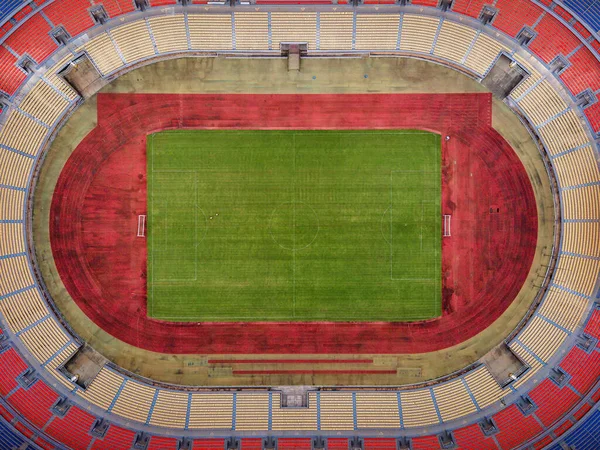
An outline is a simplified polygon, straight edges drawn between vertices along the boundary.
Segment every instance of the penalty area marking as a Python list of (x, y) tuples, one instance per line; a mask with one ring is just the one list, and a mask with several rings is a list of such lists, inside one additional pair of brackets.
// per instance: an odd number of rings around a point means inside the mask
[(137, 237), (145, 237), (145, 231), (146, 215), (138, 215), (138, 222)]

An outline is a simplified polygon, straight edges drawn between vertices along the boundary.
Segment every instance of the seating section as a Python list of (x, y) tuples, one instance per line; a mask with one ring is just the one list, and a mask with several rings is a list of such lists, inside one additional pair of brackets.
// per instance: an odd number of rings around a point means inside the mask
[(571, 65), (562, 73), (560, 77), (573, 94), (577, 94), (588, 88), (596, 92), (600, 87), (600, 78), (598, 74), (600, 70), (600, 61), (598, 61), (587, 47), (583, 47), (572, 55), (569, 59)]
[(437, 18), (404, 14), (402, 22), (402, 31), (400, 41), (400, 49), (413, 52), (425, 53), (429, 54), (433, 49), (434, 40), (441, 21)]
[(358, 392), (356, 395), (356, 406), (357, 422), (358, 428), (397, 428), (400, 423), (400, 419), (398, 409), (398, 394), (394, 392), (369, 393), (371, 392)]
[(528, 0), (498, 0), (494, 5), (499, 11), (494, 20), (493, 26), (511, 36), (515, 38), (524, 26), (532, 27), (543, 13), (543, 9)]
[(330, 393), (324, 392), (320, 394), (321, 430), (354, 430), (353, 400), (351, 392), (337, 393)]
[(412, 439), (412, 446), (413, 450), (439, 450), (440, 446), (438, 439), (434, 436), (425, 436), (423, 437), (417, 437)]
[(327, 444), (328, 450), (348, 450), (349, 446), (348, 441), (348, 439), (344, 438), (330, 438), (327, 440)]
[(238, 393), (236, 403), (236, 430), (268, 430), (269, 414), (270, 405), (269, 394), (261, 393)]
[(600, 447), (600, 438), (598, 435), (598, 429), (600, 429), (600, 409), (596, 409), (579, 427), (576, 432), (571, 434), (565, 438), (565, 442), (572, 448), (579, 450), (594, 450)]
[(6, 399), (9, 404), (32, 424), (38, 428), (42, 428), (49, 421), (52, 416), (50, 409), (54, 404), (58, 398), (57, 394), (39, 379), (27, 389), (20, 388)]
[(476, 412), (477, 410), (475, 405), (471, 399), (465, 385), (461, 379), (451, 382), (434, 387), (433, 391), (440, 414), (443, 421), (448, 421), (455, 420), (459, 418)]
[(575, 35), (560, 23), (557, 19), (547, 13), (535, 28), (537, 35), (529, 45), (530, 49), (547, 63), (554, 59), (559, 54), (568, 55), (582, 44)]
[(149, 28), (145, 20), (141, 20), (136, 22), (119, 27), (111, 30), (110, 33), (127, 64), (131, 63), (140, 59), (150, 57), (155, 55), (155, 50), (149, 32)]
[(338, 13), (336, 12), (321, 12), (319, 17), (320, 19), (320, 50), (352, 49), (353, 13), (345, 12)]
[[(148, 19), (157, 48), (159, 53), (165, 53), (183, 51), (188, 50), (188, 43), (185, 25), (185, 19), (183, 15), (175, 15), (173, 16), (163, 16), (153, 17)], [(189, 15), (188, 20), (190, 24), (190, 30), (195, 22), (194, 19), (197, 16)], [(189, 35), (192, 35), (191, 30)]]
[(585, 113), (594, 131), (600, 132), (600, 95), (597, 96), (597, 102), (592, 105), (584, 110), (584, 114)]
[(0, 133), (0, 144), (17, 151), (25, 153), (32, 156), (36, 155), (45, 136), (48, 131), (47, 127), (22, 113), (14, 109), (9, 115)]
[(93, 450), (100, 450), (109, 448), (116, 450), (129, 450), (132, 446), (135, 434), (134, 432), (114, 425), (111, 425), (104, 437), (95, 439), (91, 448)]
[(112, 411), (116, 414), (127, 417), (140, 422), (146, 423), (149, 417), (151, 406), (153, 402), (156, 390), (145, 385), (143, 385), (132, 380), (128, 380), (115, 401)]
[(150, 5), (154, 7), (165, 6), (171, 5), (175, 5), (177, 4), (177, 0), (150, 0)]
[(92, 439), (90, 431), (95, 420), (95, 417), (74, 406), (72, 406), (64, 417), (55, 417), (45, 430), (48, 435), (53, 437), (59, 441), (64, 443), (72, 448), (87, 448)]
[(586, 334), (600, 340), (600, 309), (596, 309), (593, 313), (588, 322), (585, 328), (585, 332)]
[(277, 443), (278, 443), (277, 448), (281, 450), (311, 450), (312, 447), (310, 438), (280, 438)]
[(23, 438), (22, 433), (17, 431), (7, 422), (4, 419), (0, 418), (0, 448), (6, 449), (10, 449), (29, 450), (35, 448), (29, 445), (27, 441)]
[[(600, 266), (600, 261), (588, 258), (581, 258), (563, 254), (560, 259), (557, 267), (559, 271), (561, 270), (567, 273), (573, 273), (577, 274), (566, 281), (566, 274), (556, 278), (562, 281), (562, 285), (573, 290), (587, 295), (591, 295), (597, 278)], [(589, 194), (590, 188), (581, 188), (568, 192), (587, 191)], [(591, 280), (586, 277), (593, 277)], [(597, 189), (592, 190), (597, 192)]]
[(538, 130), (540, 135), (543, 139), (549, 153), (553, 155), (580, 147), (588, 143), (588, 138), (581, 122), (575, 112), (571, 110), (542, 125)]
[(495, 450), (498, 448), (494, 440), (490, 437), (485, 437), (478, 424), (471, 425), (454, 431), (454, 435), (457, 445), (464, 450)]
[(457, 63), (461, 63), (466, 55), (472, 44), (476, 35), (476, 31), (471, 28), (447, 21), (444, 21), (441, 28), (435, 45), (434, 54)]
[(168, 449), (177, 450), (177, 445), (178, 439), (171, 437), (166, 437), (154, 436), (150, 438), (150, 442), (147, 448), (149, 450), (166, 450)]
[(271, 31), (272, 49), (280, 49), (280, 42), (307, 42), (309, 51), (316, 49), (316, 34), (317, 30), (316, 21), (316, 13), (308, 12), (300, 15), (295, 13), (275, 12), (271, 12)]
[(198, 15), (188, 14), (188, 22), (191, 48), (195, 50), (233, 50), (232, 18), (230, 14), (208, 15)]
[(87, 54), (91, 57), (99, 71), (103, 75), (107, 75), (122, 66), (124, 62), (115, 47), (112, 40), (107, 33), (102, 33), (91, 41), (78, 50), (85, 50)]
[(234, 15), (236, 35), (235, 46), (236, 50), (269, 50), (268, 29), (268, 13), (242, 13), (236, 12)]
[(412, 3), (412, 4), (416, 5), (420, 5), (425, 6), (435, 7), (438, 5), (438, 1), (436, 0), (413, 0)]
[(272, 412), (272, 429), (281, 431), (286, 430), (292, 430), (296, 431), (303, 430), (317, 430), (317, 417), (316, 396), (313, 394), (309, 395), (308, 408), (289, 408), (285, 409), (280, 407), (280, 397), (274, 393), (273, 399)]
[[(48, 34), (51, 30), (50, 26), (40, 14), (36, 14), (30, 18), (5, 40), (5, 45), (9, 47), (20, 56), (27, 54), (34, 59), (36, 63), (41, 63), (58, 48), (57, 44)], [(35, 45), (31, 46), (31, 42), (35, 42)]]
[[(567, 188), (600, 181), (600, 172), (597, 165), (594, 164), (595, 161), (594, 152), (591, 146), (586, 146), (577, 150), (566, 153), (553, 159), (553, 163), (558, 175), (558, 180), (562, 188)], [(591, 246), (583, 244), (582, 239), (594, 239), (593, 235), (579, 235), (579, 239), (578, 248), (588, 248)], [(575, 253), (590, 254), (588, 249), (588, 253), (578, 251)], [(571, 224), (565, 224), (564, 228), (571, 227)]]
[(597, 380), (598, 375), (594, 370), (590, 370), (591, 367), (600, 367), (600, 352), (595, 351), (589, 354), (575, 346), (560, 363), (560, 367), (571, 376), (570, 385), (575, 388), (579, 394), (584, 395), (590, 390)]
[(499, 400), (503, 397), (508, 389), (502, 390), (489, 372), (484, 366), (466, 375), (465, 380), (479, 407), (483, 408)]
[(26, 99), (20, 104), (20, 109), (24, 112), (40, 121), (47, 126), (52, 126), (67, 108), (69, 102), (48, 84), (44, 81), (39, 81), (30, 92)]
[(510, 405), (505, 409), (494, 415), (493, 418), (500, 431), (495, 437), (502, 448), (512, 448), (518, 444), (525, 441), (540, 432), (543, 429), (532, 415), (524, 416), (515, 405)]
[(24, 71), (17, 67), (17, 58), (4, 47), (0, 46), (0, 89), (10, 95), (14, 94), (19, 86), (20, 86), (27, 77)]
[(418, 427), (438, 424), (440, 421), (433, 400), (432, 394), (430, 390), (426, 390), (406, 391), (401, 393), (402, 418), (404, 427)]
[[(258, 438), (244, 438), (242, 439), (241, 440), (241, 446), (240, 450), (263, 450), (262, 439)], [(347, 448), (347, 439), (346, 441), (346, 446), (344, 450), (348, 449)]]
[(44, 364), (58, 351), (70, 341), (63, 331), (58, 325), (56, 321), (51, 318), (43, 319), (38, 324), (22, 333), (20, 337), (29, 350), (40, 363)]
[(149, 423), (152, 425), (177, 428), (185, 428), (186, 424), (186, 419), (189, 397), (187, 393), (181, 392), (175, 392), (160, 390), (156, 398)]
[(546, 379), (539, 385), (529, 393), (529, 396), (537, 407), (535, 414), (545, 426), (549, 426), (559, 419), (572, 408), (580, 399), (579, 395), (574, 392), (571, 388), (567, 386), (560, 388), (550, 380)]
[(572, 9), (576, 13), (582, 17), (595, 31), (600, 31), (600, 2), (597, 0), (564, 0), (564, 3)]
[(0, 311), (7, 319), (8, 325), (13, 332), (18, 333), (33, 323), (37, 323), (43, 318), (48, 316), (48, 311), (37, 290), (30, 289), (8, 297), (0, 303)]
[(556, 92), (552, 87), (549, 82), (544, 80), (538, 84), (523, 97), (518, 102), (519, 106), (525, 111), (533, 124), (538, 126), (546, 122), (561, 113), (567, 109), (567, 104)]
[(452, 7), (452, 11), (461, 14), (476, 18), (478, 18), (484, 6), (490, 2), (486, 0), (455, 0)]
[(567, 337), (566, 333), (551, 323), (535, 316), (530, 322), (530, 325), (521, 332), (518, 337), (520, 343), (521, 343), (543, 361), (547, 363), (556, 352)]
[(100, 1), (94, 1), (93, 4), (102, 4), (110, 17), (113, 18), (134, 11), (134, 2), (127, 0), (102, 0)]
[(190, 406), (189, 429), (231, 429), (233, 422), (233, 395), (228, 393), (221, 394), (215, 393), (209, 396), (204, 395), (192, 394)]
[[(550, 287), (549, 291), (539, 310), (540, 315), (573, 332), (582, 319), (588, 305), (587, 299), (564, 290), (554, 287)], [(570, 229), (573, 227), (584, 227), (587, 225), (576, 223), (565, 224), (565, 229)]]
[(11, 13), (26, 2), (23, 0), (5, 0), (0, 3), (0, 22), (9, 17)]
[(94, 23), (88, 10), (90, 6), (89, 0), (56, 0), (45, 8), (44, 12), (54, 26), (63, 26), (68, 33), (73, 37), (77, 36), (83, 32), (93, 27)]
[(16, 379), (27, 367), (27, 365), (17, 353), (14, 349), (9, 349), (0, 354), (0, 366), (1, 370), (0, 375), (0, 395), (5, 396), (18, 386)]
[(508, 50), (506, 47), (484, 34), (479, 34), (474, 45), (468, 54), (465, 64), (466, 66), (481, 75), (485, 74), (502, 50)]
[(397, 447), (395, 439), (375, 438), (365, 438), (363, 442), (364, 442), (364, 448), (368, 449), (387, 450), (396, 450)]
[(356, 34), (356, 42), (355, 46), (356, 50), (396, 50), (398, 41), (398, 34), (400, 18), (399, 14), (380, 14), (376, 15), (364, 14), (358, 14), (356, 20), (357, 29)]
[(77, 394), (87, 401), (105, 410), (108, 410), (120, 388), (123, 383), (123, 378), (104, 367), (98, 374), (92, 384), (84, 391), (78, 389)]

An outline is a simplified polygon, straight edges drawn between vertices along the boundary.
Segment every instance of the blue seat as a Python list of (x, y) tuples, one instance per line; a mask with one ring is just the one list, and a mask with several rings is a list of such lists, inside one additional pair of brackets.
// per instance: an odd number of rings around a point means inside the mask
[(580, 16), (584, 21), (596, 31), (600, 31), (600, 0), (565, 0), (564, 3)]

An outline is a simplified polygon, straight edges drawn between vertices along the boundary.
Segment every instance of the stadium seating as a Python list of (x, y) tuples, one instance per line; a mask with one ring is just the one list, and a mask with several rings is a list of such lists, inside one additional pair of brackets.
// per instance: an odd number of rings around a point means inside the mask
[(595, 0), (564, 0), (564, 3), (568, 6), (593, 28), (596, 31), (600, 31), (600, 4)]
[(591, 450), (597, 448), (600, 444), (600, 440), (597, 431), (600, 427), (600, 410), (596, 410), (586, 418), (584, 422), (579, 426), (575, 433), (571, 433), (565, 440), (568, 445), (579, 450)]
[[(6, 28), (0, 40), (0, 89), (15, 101), (3, 114), (0, 138), (0, 252), (11, 257), (0, 260), (0, 311), (11, 331), (31, 355), (20, 355), (14, 347), (0, 352), (0, 393), (8, 406), (36, 429), (36, 444), (53, 449), (55, 440), (74, 448), (130, 448), (137, 431), (111, 423), (104, 437), (94, 437), (89, 432), (97, 416), (75, 405), (61, 418), (51, 409), (61, 395), (70, 393), (72, 385), (55, 370), (77, 347), (44, 303), (29, 269), (22, 232), (23, 208), (31, 169), (52, 129), (80, 96), (56, 75), (72, 58), (48, 35), (53, 28), (38, 9), (14, 11), (22, 2), (10, 1), (0, 4), (0, 20), (14, 13), (24, 23)], [(579, 449), (596, 448), (600, 414), (590, 403), (578, 404), (597, 383), (600, 352), (565, 346), (570, 333), (576, 333), (587, 316), (598, 273), (598, 220), (600, 209), (599, 175), (589, 131), (577, 111), (549, 80), (551, 73), (515, 54), (532, 75), (511, 95), (514, 102), (540, 136), (556, 170), (564, 208), (563, 247), (554, 284), (530, 321), (510, 346), (532, 368), (513, 387), (529, 386), (543, 367), (556, 361), (561, 349), (569, 351), (559, 365), (570, 377), (568, 385), (560, 388), (546, 377), (527, 393), (537, 407), (534, 415), (524, 416), (514, 404), (492, 415), (499, 431), (495, 438), (504, 449), (520, 443), (551, 427), (574, 408), (573, 417), (556, 428), (555, 434)], [(311, 396), (308, 409), (292, 411), (280, 408), (278, 395), (261, 392), (189, 394), (150, 386), (105, 367), (86, 391), (77, 390), (74, 399), (110, 413), (133, 429), (137, 424), (191, 430), (312, 431), (347, 430), (350, 436), (356, 428), (421, 429), (460, 419), (462, 428), (454, 430), (455, 440), (463, 448), (496, 448), (493, 439), (484, 437), (479, 426), (468, 422), (469, 415), (483, 409), (497, 407), (499, 400), (513, 391), (500, 388), (484, 365), (451, 382), (403, 392), (324, 392)], [(482, 77), (501, 51), (512, 53), (506, 42), (451, 20), (415, 13), (367, 14), (348, 12), (311, 12), (302, 15), (283, 12), (239, 12), (205, 15), (196, 9), (195, 14), (172, 14), (117, 24), (77, 44), (76, 54), (85, 50), (103, 75), (113, 74), (126, 67), (161, 54), (189, 51), (278, 51), (278, 42), (301, 40), (309, 43), (309, 50), (405, 51), (459, 64)], [(498, 0), (495, 5), (499, 12), (491, 27), (514, 37), (526, 25), (538, 33), (527, 48), (545, 64), (562, 54), (570, 64), (559, 77), (571, 94), (600, 89), (600, 61), (578, 36), (593, 38), (583, 25), (566, 27), (572, 13), (555, 8), (562, 21), (538, 4), (525, 0)], [(94, 28), (87, 0), (56, 0), (43, 7), (44, 14), (54, 26), (63, 26), (73, 38)], [(565, 1), (565, 5), (598, 31), (596, 1)], [(28, 448), (29, 443), (5, 420), (0, 418), (0, 445)], [(18, 56), (31, 56), (42, 76), (14, 96), (29, 76), (16, 65)], [(28, 368), (27, 359), (52, 375), (25, 387), (15, 380)], [(100, 0), (111, 19), (134, 11), (133, 2), (126, 0)], [(457, 0), (451, 11), (477, 18), (486, 1)], [(176, 437), (152, 436), (148, 448), (177, 448)], [(594, 131), (600, 130), (599, 102), (583, 110)], [(589, 336), (600, 337), (600, 313), (595, 310), (584, 330)], [(437, 448), (437, 435), (413, 437), (413, 448)], [(310, 439), (280, 438), (280, 448), (310, 448)], [(370, 448), (395, 448), (395, 440), (368, 440)], [(194, 448), (223, 448), (224, 440), (194, 442)], [(329, 448), (348, 448), (348, 440), (329, 439)], [(174, 0), (150, 0), (152, 8), (175, 4)], [(414, 5), (436, 7), (437, 1), (413, 1)], [(242, 450), (258, 444), (243, 438)], [(43, 65), (57, 50), (59, 57)]]
[(8, 0), (1, 3), (0, 6), (0, 23), (6, 18), (10, 17), (11, 14), (25, 3), (24, 0)]
[(560, 22), (554, 17), (546, 14), (535, 28), (537, 35), (529, 46), (533, 53), (539, 56), (547, 63), (554, 59), (559, 54), (564, 55), (568, 55), (581, 45), (581, 41), (569, 30), (561, 26)]
[(2, 418), (0, 418), (0, 448), (10, 449), (31, 450), (35, 447), (29, 445), (28, 441), (24, 438), (22, 433), (16, 430), (8, 423)]
[(43, 10), (46, 15), (55, 26), (61, 26), (73, 37), (77, 36), (81, 33), (93, 27), (94, 23), (91, 16), (88, 11), (90, 4), (88, 0), (56, 0)]
[(498, 9), (498, 13), (493, 23), (494, 27), (510, 36), (515, 37), (524, 26), (531, 27), (538, 21), (543, 12), (542, 8), (527, 0), (498, 0), (494, 6)]

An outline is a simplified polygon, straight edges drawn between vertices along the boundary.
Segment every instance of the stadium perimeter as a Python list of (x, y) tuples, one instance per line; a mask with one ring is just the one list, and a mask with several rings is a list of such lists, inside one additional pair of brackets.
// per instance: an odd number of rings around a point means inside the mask
[[(545, 250), (550, 245), (553, 221), (552, 199), (545, 170), (537, 149), (516, 117), (501, 102), (493, 101), (493, 125), (511, 144), (521, 159), (531, 179), (538, 206), (538, 242), (535, 259), (525, 284), (514, 302), (494, 324), (483, 332), (461, 344), (442, 350), (425, 354), (385, 355), (361, 355), (378, 361), (381, 366), (395, 371), (394, 375), (387, 376), (363, 374), (337, 376), (333, 375), (267, 375), (231, 378), (225, 370), (220, 376), (205, 365), (206, 357), (201, 355), (160, 355), (134, 347), (116, 339), (92, 323), (81, 311), (69, 296), (55, 273), (49, 245), (47, 217), (52, 189), (67, 158), (82, 139), (97, 123), (95, 100), (91, 100), (75, 113), (59, 134), (45, 163), (36, 198), (36, 218), (34, 222), (38, 256), (44, 276), (56, 302), (73, 328), (94, 347), (116, 363), (136, 373), (153, 379), (182, 384), (212, 385), (235, 384), (394, 384), (427, 380), (459, 369), (481, 357), (515, 327), (533, 300), (537, 289), (533, 287), (543, 272), (549, 257)], [(343, 65), (335, 59), (304, 60), (301, 73), (288, 72), (286, 62), (281, 60), (192, 59), (168, 61), (145, 67), (124, 76), (102, 89), (105, 94), (136, 92), (159, 93), (197, 92), (250, 93), (358, 93), (362, 92), (429, 93), (485, 92), (481, 86), (462, 75), (445, 68), (421, 61), (407, 59), (360, 58), (344, 61)], [(266, 71), (272, 74), (267, 81), (260, 75)], [(216, 359), (227, 355), (212, 355)], [(304, 355), (318, 358), (324, 355)]]

